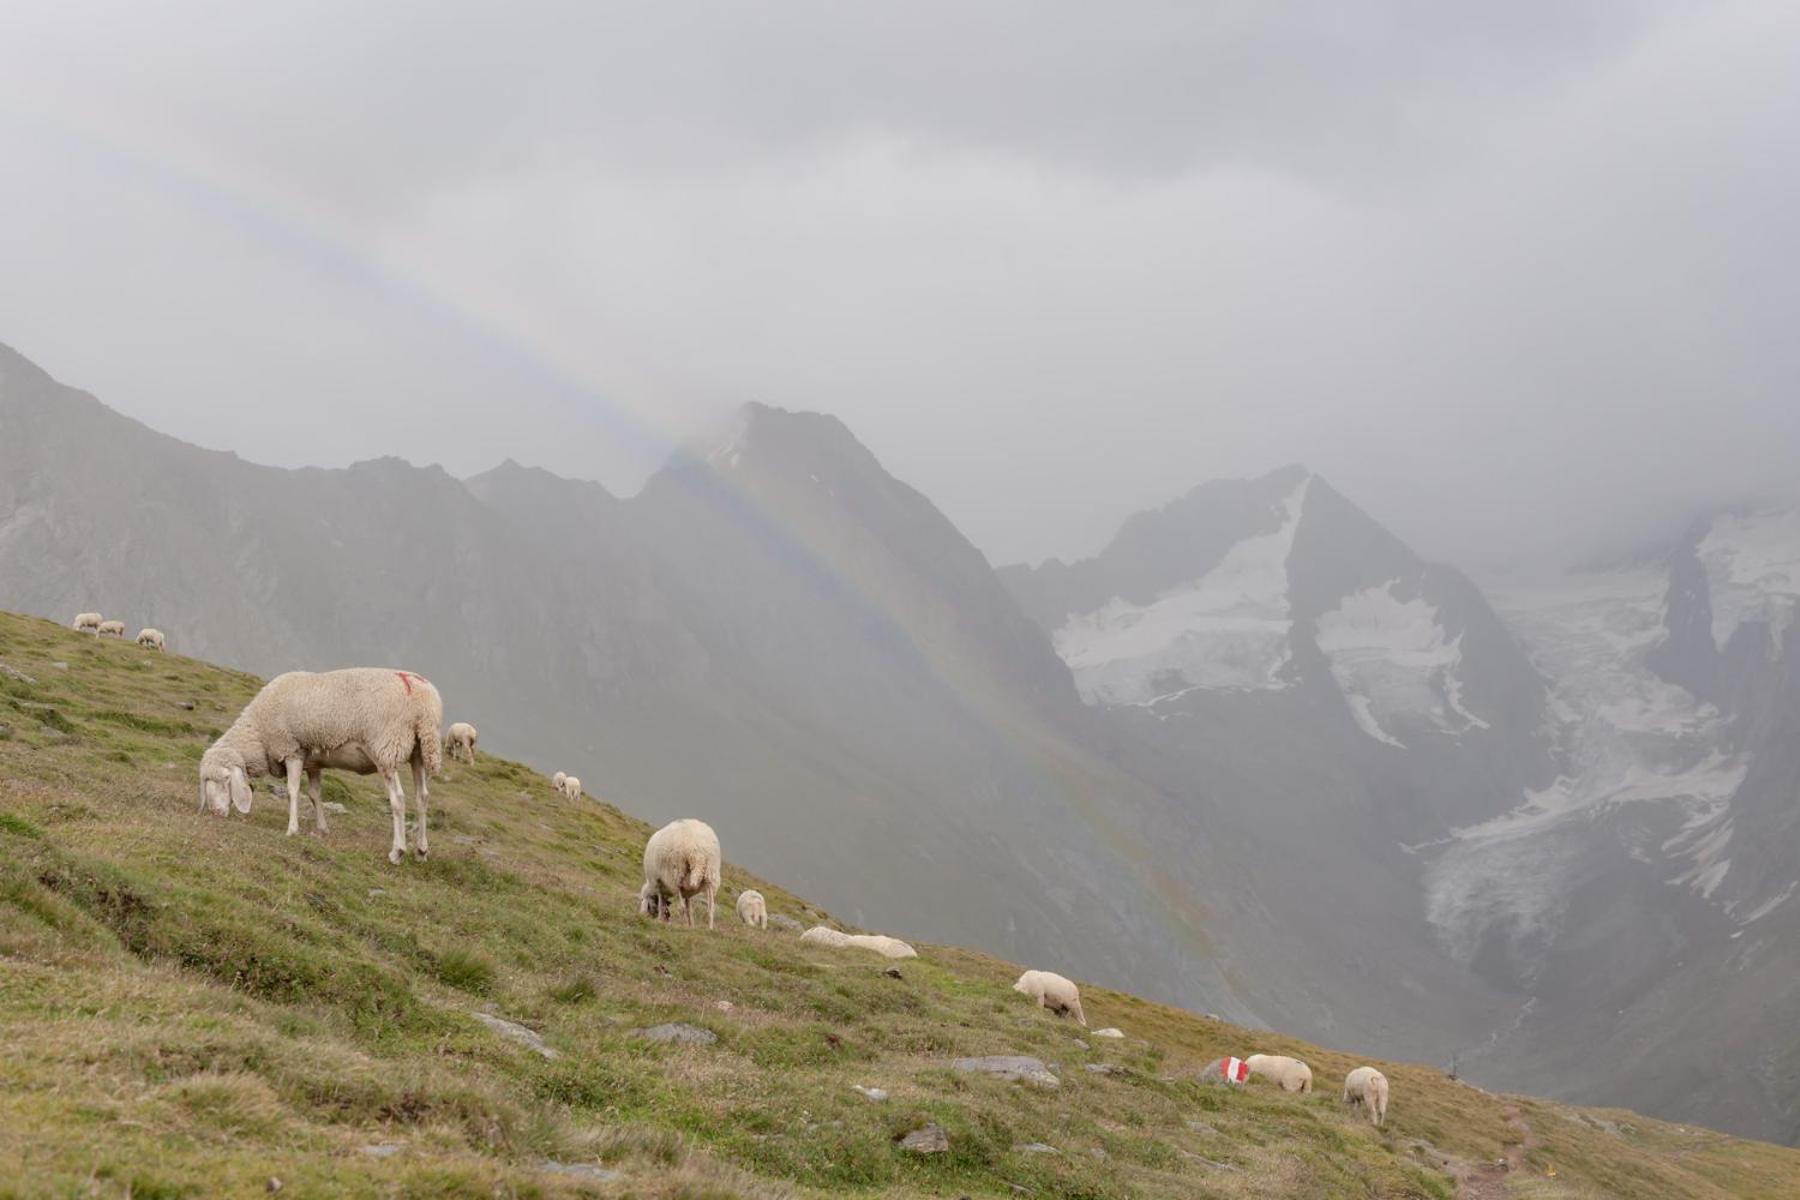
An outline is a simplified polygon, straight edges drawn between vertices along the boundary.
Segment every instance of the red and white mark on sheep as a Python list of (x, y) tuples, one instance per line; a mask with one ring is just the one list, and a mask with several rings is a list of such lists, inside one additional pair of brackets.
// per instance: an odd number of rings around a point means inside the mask
[(401, 681), (408, 697), (412, 694), (412, 680), (414, 677), (409, 673), (402, 671), (394, 672)]

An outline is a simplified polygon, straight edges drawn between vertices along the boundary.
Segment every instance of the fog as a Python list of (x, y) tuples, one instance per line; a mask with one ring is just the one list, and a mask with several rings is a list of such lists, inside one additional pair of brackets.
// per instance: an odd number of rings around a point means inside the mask
[(1162, 503), (1201, 481), (1305, 461), (1426, 553), (1482, 570), (1627, 546), (1711, 504), (1791, 494), (1800, 476), (1800, 163), (1800, 8), (1784, 3), (1420, 3), (565, 5), (5, 5), (0, 68), (0, 339), (128, 414), (182, 438), (278, 465), (339, 464), (389, 453), (471, 474), (508, 456), (631, 492), (670, 449), (746, 399), (837, 413), (898, 474), (931, 496), (996, 562), (1092, 553), (1127, 512)]

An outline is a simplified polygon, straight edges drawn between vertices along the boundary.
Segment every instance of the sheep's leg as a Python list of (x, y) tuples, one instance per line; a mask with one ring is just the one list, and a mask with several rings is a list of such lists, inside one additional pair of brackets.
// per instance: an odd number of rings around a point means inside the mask
[(404, 858), (405, 840), (406, 798), (396, 769), (384, 767), (379, 769), (379, 775), (388, 795), (392, 822), (392, 841), (389, 855), (390, 863), (397, 864)]
[(709, 885), (707, 891), (708, 913), (708, 925), (709, 931), (715, 929), (716, 899), (717, 885)]
[(307, 770), (307, 788), (312, 805), (315, 824), (315, 835), (322, 837), (328, 833), (327, 815), (322, 802), (321, 777), (321, 768), (313, 767)]
[(417, 857), (422, 860), (428, 857), (428, 805), (429, 795), (427, 775), (421, 757), (415, 753), (412, 765), (415, 788), (415, 802), (417, 810), (416, 851)]
[(287, 836), (295, 836), (299, 831), (299, 797), (303, 760), (298, 756), (291, 756), (285, 760), (287, 790), (289, 803), (289, 815)]

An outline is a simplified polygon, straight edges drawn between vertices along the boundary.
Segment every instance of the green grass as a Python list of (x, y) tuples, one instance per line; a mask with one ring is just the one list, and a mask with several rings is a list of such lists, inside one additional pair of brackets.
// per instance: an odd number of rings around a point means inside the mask
[[(1455, 1174), (1511, 1154), (1513, 1194), (1534, 1198), (1800, 1196), (1800, 1153), (1689, 1128), (1490, 1095), (1417, 1065), (1381, 1064), (1394, 1085), (1389, 1127), (1377, 1132), (1341, 1109), (1335, 1083), (1359, 1059), (1089, 986), (1083, 993), (1091, 1021), (1125, 1029), (1124, 1042), (1085, 1038), (1009, 990), (1018, 967), (956, 948), (926, 946), (891, 979), (885, 959), (802, 946), (792, 933), (749, 931), (729, 915), (738, 888), (760, 887), (772, 910), (812, 922), (802, 900), (729, 867), (718, 932), (652, 925), (634, 916), (644, 826), (605, 804), (564, 802), (525, 767), (484, 756), (473, 768), (450, 763), (434, 787), (433, 858), (388, 865), (386, 805), (372, 779), (327, 776), (325, 797), (347, 806), (327, 839), (284, 837), (285, 807), (262, 793), (250, 818), (198, 816), (195, 763), (256, 688), (251, 677), (0, 613), (0, 661), (34, 682), (0, 673), (0, 916), (0, 1195), (202, 1196), (262, 1193), (273, 1176), (287, 1195), (1065, 1197), (1455, 1197)], [(1223, 1053), (1293, 1052), (1313, 1064), (1320, 1090), (1306, 1097), (1198, 1085), (1194, 1069)], [(1050, 1093), (949, 1071), (950, 1057), (1028, 1053), (1057, 1065), (1063, 1085)], [(681, 1020), (716, 1033), (712, 1047), (663, 1047), (634, 1036), (636, 1029)], [(495, 1035), (472, 1015), (488, 1011), (542, 1033), (554, 1059)], [(920, 1158), (897, 1140), (928, 1121), (948, 1131), (949, 1153)], [(544, 1162), (603, 1164), (622, 1178), (602, 1185), (543, 1170)], [(886, 1088), (888, 1101), (872, 1104), (852, 1084)], [(1053, 1156), (1018, 1151), (1031, 1141), (1056, 1146)]]

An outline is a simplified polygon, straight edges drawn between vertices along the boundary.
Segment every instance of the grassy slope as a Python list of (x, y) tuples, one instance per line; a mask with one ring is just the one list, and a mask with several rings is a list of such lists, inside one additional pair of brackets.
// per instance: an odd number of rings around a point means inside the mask
[[(488, 756), (473, 768), (452, 764), (436, 785), (432, 860), (387, 865), (388, 818), (372, 779), (327, 780), (327, 796), (349, 805), (326, 840), (284, 837), (284, 807), (261, 792), (250, 820), (197, 816), (196, 760), (258, 684), (246, 676), (0, 613), (0, 1155), (0, 1194), (201, 1195), (260, 1192), (274, 1175), (290, 1194), (777, 1196), (1454, 1196), (1441, 1162), (1518, 1159), (1507, 1184), (1467, 1182), (1464, 1195), (1703, 1197), (1800, 1195), (1800, 1153), (1636, 1118), (1492, 1096), (1420, 1067), (1382, 1064), (1394, 1085), (1389, 1127), (1379, 1133), (1340, 1110), (1336, 1083), (1356, 1059), (1089, 987), (1083, 995), (1092, 1022), (1124, 1028), (1125, 1042), (1088, 1041), (1008, 989), (1018, 967), (965, 951), (929, 946), (892, 980), (877, 957), (803, 947), (792, 933), (751, 931), (723, 919), (717, 933), (654, 926), (631, 915), (646, 827), (605, 805), (556, 801), (541, 776)], [(1200, 1086), (1188, 1078), (1214, 1056), (1260, 1050), (1302, 1054), (1321, 1082), (1311, 1097)], [(949, 1056), (1025, 1052), (1059, 1064), (1064, 1085), (1053, 1093), (948, 1072)], [(468, 1014), (485, 1006), (539, 1030), (560, 1055), (551, 1061), (493, 1034)], [(651, 1046), (631, 1031), (677, 1019), (716, 1031), (714, 1047)], [(930, 1119), (949, 1131), (950, 1153), (921, 1158), (893, 1140)], [(546, 1172), (544, 1162), (606, 1163), (623, 1177), (605, 1186)], [(816, 911), (776, 887), (760, 883), (774, 911), (812, 922)], [(747, 875), (727, 868), (726, 912)], [(889, 1090), (885, 1104), (858, 1096), (856, 1082)], [(1013, 1147), (1041, 1140), (1062, 1152), (1033, 1156)]]

